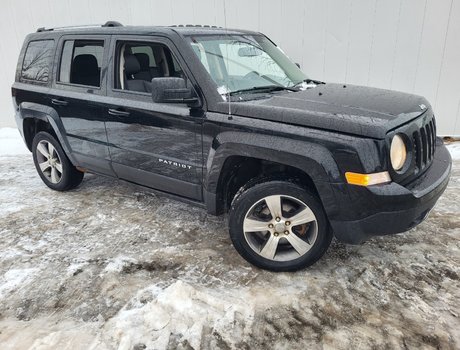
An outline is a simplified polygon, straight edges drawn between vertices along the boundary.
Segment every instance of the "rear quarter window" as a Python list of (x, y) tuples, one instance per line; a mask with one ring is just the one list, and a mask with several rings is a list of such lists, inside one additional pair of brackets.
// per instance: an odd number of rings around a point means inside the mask
[(50, 77), (51, 67), (54, 51), (54, 40), (38, 40), (29, 42), (25, 53), (20, 76), (21, 80), (45, 83), (49, 81)]

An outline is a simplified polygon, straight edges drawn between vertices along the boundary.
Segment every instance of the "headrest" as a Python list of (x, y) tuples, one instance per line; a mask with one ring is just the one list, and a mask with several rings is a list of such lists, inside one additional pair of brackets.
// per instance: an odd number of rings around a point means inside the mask
[(144, 53), (136, 53), (135, 56), (137, 58), (140, 65), (142, 71), (144, 71), (149, 70), (150, 66), (150, 60), (148, 54)]
[(125, 73), (128, 75), (132, 75), (137, 73), (141, 70), (139, 62), (135, 55), (131, 54), (126, 54), (124, 57), (125, 61), (124, 65)]
[(98, 65), (97, 60), (95, 56), (90, 54), (80, 54), (75, 57), (73, 61), (72, 68), (73, 71), (78, 73), (81, 76), (93, 76), (98, 73)]

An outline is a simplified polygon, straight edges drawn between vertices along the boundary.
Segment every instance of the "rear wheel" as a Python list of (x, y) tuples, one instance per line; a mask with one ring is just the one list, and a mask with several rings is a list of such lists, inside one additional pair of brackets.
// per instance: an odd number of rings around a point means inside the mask
[(33, 158), (36, 169), (44, 183), (49, 187), (55, 190), (64, 191), (72, 189), (78, 186), (82, 181), (84, 174), (76, 169), (70, 162), (58, 141), (50, 134), (42, 131), (36, 134), (33, 140), (32, 147)]
[(298, 185), (287, 181), (270, 181), (260, 183), (239, 192), (233, 200), (229, 218), (229, 224), (231, 239), (236, 249), (246, 260), (259, 267), (274, 271), (294, 271), (310, 265), (317, 261), (325, 252), (330, 244), (332, 236), (324, 211), (317, 197)]

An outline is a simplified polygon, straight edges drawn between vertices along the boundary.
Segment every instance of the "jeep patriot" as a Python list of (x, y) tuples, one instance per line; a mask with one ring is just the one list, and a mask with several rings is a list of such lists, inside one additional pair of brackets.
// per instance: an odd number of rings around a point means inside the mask
[(326, 252), (333, 235), (342, 242), (358, 244), (373, 236), (404, 232), (423, 221), (447, 186), (451, 169), (451, 158), (441, 139), (436, 137), (436, 123), (432, 108), (425, 98), (405, 93), (360, 86), (326, 83), (310, 78), (267, 37), (259, 32), (204, 26), (138, 27), (108, 21), (105, 25), (41, 29), (27, 36), (20, 54), (12, 94), (18, 128), (33, 158), (38, 174), (47, 186), (60, 192), (78, 187), (86, 171), (116, 178), (160, 191), (167, 195), (203, 206), (213, 215), (228, 214), (229, 231), (234, 247), (249, 262), (259, 267), (275, 271), (293, 271), (313, 264)]

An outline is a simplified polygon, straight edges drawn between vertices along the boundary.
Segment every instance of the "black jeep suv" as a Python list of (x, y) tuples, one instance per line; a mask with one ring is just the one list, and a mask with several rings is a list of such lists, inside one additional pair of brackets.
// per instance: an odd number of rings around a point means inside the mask
[(79, 186), (85, 172), (109, 176), (152, 188), (208, 208), (208, 212), (217, 215), (228, 212), (230, 236), (237, 251), (250, 262), (262, 268), (278, 271), (296, 270), (314, 263), (325, 253), (333, 234), (344, 243), (359, 243), (374, 235), (403, 232), (418, 224), (425, 218), (447, 186), (451, 169), (451, 157), (436, 133), (434, 112), (425, 98), (403, 93), (358, 86), (325, 83), (308, 78), (272, 41), (261, 33), (204, 26), (132, 27), (113, 22), (100, 26), (41, 29), (27, 37), (20, 55), (12, 92), (18, 128), (32, 154), (39, 175), (48, 187), (62, 192)]

